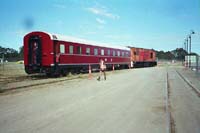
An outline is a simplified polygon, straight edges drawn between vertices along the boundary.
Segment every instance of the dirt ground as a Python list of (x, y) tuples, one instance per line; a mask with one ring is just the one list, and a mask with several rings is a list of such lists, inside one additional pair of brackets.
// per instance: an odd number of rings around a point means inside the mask
[[(74, 79), (81, 78), (88, 78), (88, 74), (71, 75), (71, 74), (65, 77), (53, 78), (48, 77), (44, 74), (40, 74), (30, 75), (26, 74), (24, 68), (24, 64), (20, 64), (19, 62), (6, 62), (8, 63), (0, 64), (0, 91), (11, 90), (17, 89), (21, 89), (25, 87), (29, 87), (40, 84), (45, 84), (59, 82), (61, 81)], [(167, 61), (163, 61), (158, 63), (158, 67), (165, 67), (170, 65), (179, 66), (180, 66), (181, 62), (171, 63), (173, 62)], [(98, 76), (98, 73), (93, 73), (92, 75), (96, 77)], [(111, 71), (106, 73), (108, 74), (108, 75), (113, 72)], [(115, 71), (115, 73), (119, 72), (121, 71)]]
[[(3, 90), (14, 89), (21, 88), (29, 86), (36, 84), (42, 84), (54, 81), (64, 80), (65, 79), (71, 78), (73, 77), (70, 75), (66, 77), (54, 78), (47, 77), (45, 74), (38, 74), (30, 75), (26, 74), (24, 68), (24, 64), (19, 64), (16, 62), (7, 62), (9, 63), (1, 64), (0, 67), (0, 89)], [(82, 77), (81, 76), (83, 75), (77, 75), (72, 78)]]
[[(86, 79), (91, 78), (87, 73), (83, 74), (70, 74), (64, 77), (60, 76), (61, 77), (49, 77), (44, 74), (36, 74), (30, 75), (26, 74), (24, 68), (24, 64), (20, 64), (16, 62), (9, 62), (0, 65), (0, 91), (3, 92), (11, 90), (15, 90), (19, 89), (28, 88), (34, 86), (42, 85), (45, 84), (49, 84), (66, 81), (67, 80), (71, 80), (80, 78), (81, 79)], [(96, 73), (92, 73), (92, 77), (96, 77), (95, 78), (100, 74), (98, 72), (94, 72)], [(113, 72), (111, 71), (105, 73), (108, 75)], [(119, 71), (115, 71), (115, 73), (121, 72)]]
[(26, 76), (26, 74), (24, 70), (24, 64), (20, 64), (16, 62), (6, 62), (8, 63), (0, 64), (0, 75), (5, 77), (14, 76)]
[(179, 75), (177, 71), (184, 75), (194, 85), (198, 88), (200, 87), (197, 83), (199, 79), (191, 70), (186, 69), (178, 63), (168, 63), (160, 63), (157, 67), (130, 69), (107, 72), (107, 80), (99, 81), (96, 80), (98, 73), (92, 73), (92, 76), (89, 78), (88, 74), (70, 75), (66, 77), (53, 78), (49, 78), (43, 75), (34, 75), (30, 76), (26, 74), (23, 69), (23, 64), (9, 63), (5, 64), (4, 68), (1, 67), (1, 86), (2, 90), (10, 90), (0, 93), (0, 132), (7, 133), (48, 132), (62, 132), (85, 133), (120, 133), (124, 132), (129, 133), (137, 132), (148, 133), (159, 133), (166, 132), (169, 128), (167, 122), (167, 113), (165, 104), (166, 98), (166, 76), (168, 72), (169, 78), (169, 97), (171, 120), (173, 120), (174, 131), (177, 133), (199, 133), (200, 117), (199, 119), (200, 107), (200, 101), (198, 96), (184, 80)]

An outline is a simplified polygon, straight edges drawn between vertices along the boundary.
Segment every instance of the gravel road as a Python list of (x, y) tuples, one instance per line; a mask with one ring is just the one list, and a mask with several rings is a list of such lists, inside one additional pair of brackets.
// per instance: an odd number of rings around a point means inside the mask
[[(4, 95), (0, 95), (0, 133), (27, 133), (34, 132), (45, 133), (56, 132), (63, 133), (122, 133), (166, 133), (167, 129), (165, 105), (166, 93), (165, 94), (166, 84), (166, 75), (167, 71), (166, 67), (154, 67), (152, 68), (133, 69), (117, 71), (109, 74), (106, 81), (97, 81), (95, 77), (91, 80), (82, 78), (60, 82), (53, 84), (48, 84), (32, 87), (27, 91), (21, 91)], [(178, 76), (174, 71), (174, 68), (168, 68), (171, 87), (170, 100), (172, 110), (172, 114), (175, 121), (176, 131), (182, 133), (189, 131), (193, 133), (199, 133), (200, 118), (199, 114), (200, 104), (200, 99), (188, 87)], [(181, 91), (182, 86), (186, 86)], [(179, 87), (175, 85), (180, 84)], [(186, 102), (183, 99), (185, 98)]]

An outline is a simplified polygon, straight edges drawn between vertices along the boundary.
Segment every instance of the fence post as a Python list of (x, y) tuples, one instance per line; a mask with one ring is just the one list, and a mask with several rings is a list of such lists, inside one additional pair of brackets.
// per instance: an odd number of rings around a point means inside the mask
[(115, 69), (114, 63), (112, 66), (112, 71), (116, 70)]
[(90, 63), (89, 65), (89, 72), (88, 79), (92, 79), (92, 69)]

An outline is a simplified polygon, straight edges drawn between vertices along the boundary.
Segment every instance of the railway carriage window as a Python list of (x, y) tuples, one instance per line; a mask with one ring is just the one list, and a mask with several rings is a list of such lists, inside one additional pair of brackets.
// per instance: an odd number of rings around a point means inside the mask
[(126, 53), (126, 57), (130, 56), (129, 55), (127, 51)]
[(104, 55), (104, 49), (101, 49), (101, 55)]
[(134, 51), (134, 55), (136, 55), (136, 51)]
[(115, 51), (113, 51), (113, 56), (115, 56)]
[(71, 44), (69, 47), (69, 54), (73, 54), (73, 46)]
[(98, 49), (95, 48), (94, 51), (94, 55), (98, 55)]
[(124, 57), (124, 52), (122, 52), (122, 57)]
[(90, 55), (90, 48), (86, 48), (86, 55)]
[(107, 51), (108, 56), (110, 56), (110, 50)]
[(77, 54), (81, 54), (82, 52), (81, 46), (77, 46)]
[(60, 44), (60, 53), (63, 54), (65, 53), (65, 45), (64, 44)]
[(120, 56), (120, 51), (117, 51), (117, 56)]

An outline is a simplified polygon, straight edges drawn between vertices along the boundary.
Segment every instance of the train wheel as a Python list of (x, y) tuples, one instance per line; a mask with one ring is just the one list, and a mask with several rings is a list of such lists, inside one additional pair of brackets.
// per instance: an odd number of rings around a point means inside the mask
[(68, 74), (67, 70), (62, 70), (61, 72), (62, 76), (67, 76)]
[(47, 78), (48, 77), (51, 77), (53, 75), (50, 73), (46, 73)]

